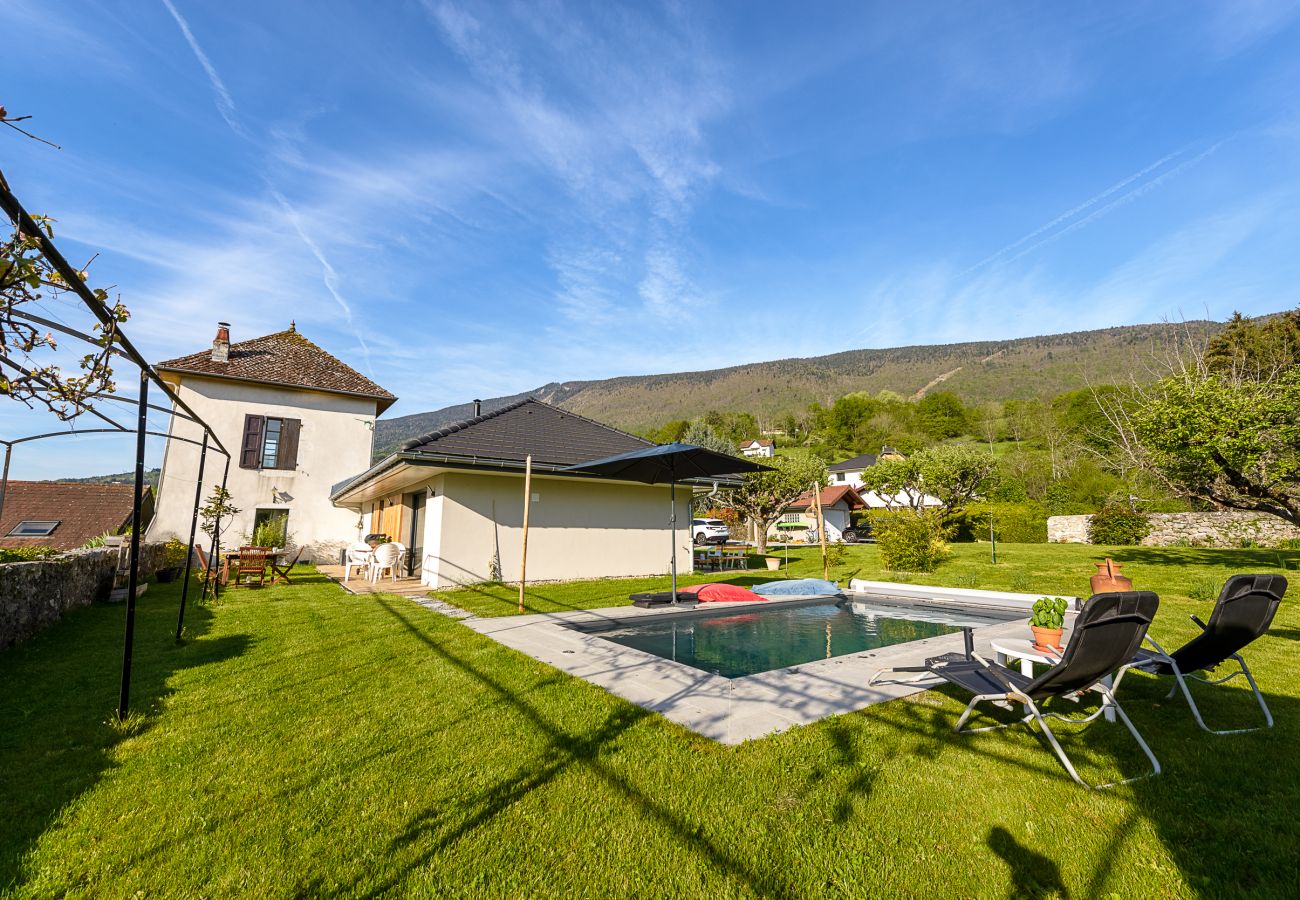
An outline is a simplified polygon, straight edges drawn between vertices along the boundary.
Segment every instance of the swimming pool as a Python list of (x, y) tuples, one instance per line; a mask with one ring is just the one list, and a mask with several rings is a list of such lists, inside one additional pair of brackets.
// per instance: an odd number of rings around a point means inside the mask
[(737, 678), (824, 659), (957, 632), (963, 628), (1003, 623), (1021, 617), (1019, 612), (986, 609), (974, 610), (946, 605), (902, 604), (820, 597), (806, 602), (776, 606), (698, 610), (610, 627), (580, 629), (596, 637), (727, 678)]

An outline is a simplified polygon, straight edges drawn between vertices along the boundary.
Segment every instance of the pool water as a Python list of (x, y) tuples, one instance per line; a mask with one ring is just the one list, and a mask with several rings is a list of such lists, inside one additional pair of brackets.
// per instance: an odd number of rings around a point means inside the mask
[(653, 620), (592, 632), (594, 636), (724, 677), (735, 678), (814, 661), (957, 632), (963, 627), (974, 627), (1006, 621), (1019, 613), (848, 601), (832, 598), (803, 604), (676, 615), (657, 616)]

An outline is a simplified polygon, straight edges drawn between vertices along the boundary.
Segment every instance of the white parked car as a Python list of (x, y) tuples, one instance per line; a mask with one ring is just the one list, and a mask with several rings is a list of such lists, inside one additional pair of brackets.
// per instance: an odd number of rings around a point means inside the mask
[(692, 530), (693, 542), (698, 545), (708, 543), (726, 543), (729, 538), (729, 530), (725, 523), (718, 519), (701, 519), (695, 518), (692, 524)]

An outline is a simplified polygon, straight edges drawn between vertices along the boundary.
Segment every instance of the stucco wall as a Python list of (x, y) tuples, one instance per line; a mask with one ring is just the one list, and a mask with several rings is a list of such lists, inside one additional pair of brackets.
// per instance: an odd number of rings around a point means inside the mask
[[(664, 574), (670, 570), (669, 491), (668, 486), (624, 485), (592, 480), (535, 476), (532, 483), (527, 572), (528, 582)], [(507, 474), (446, 473), (427, 483), (435, 491), (427, 506), (422, 566), (422, 582), (438, 588), (489, 580), (491, 560), (499, 553), (502, 580), (519, 581), (522, 545), (523, 477)], [(690, 489), (677, 488), (677, 561), (679, 574), (692, 571)]]
[[(1141, 543), (1145, 546), (1160, 546), (1191, 545), (1213, 547), (1239, 547), (1248, 542), (1263, 546), (1276, 546), (1283, 540), (1300, 539), (1300, 530), (1276, 517), (1246, 512), (1191, 512), (1187, 513), (1153, 513), (1146, 515), (1152, 531)], [(1047, 522), (1049, 542), (1087, 542), (1087, 530), (1091, 515), (1051, 516)]]
[[(236, 458), (231, 461), (227, 486), (240, 512), (222, 533), (223, 547), (236, 545), (252, 532), (256, 509), (288, 509), (290, 545), (305, 547), (303, 558), (336, 562), (339, 548), (358, 539), (357, 513), (334, 506), (329, 499), (330, 487), (369, 467), (376, 407), (376, 401), (330, 394), (186, 376), (180, 383), (178, 394), (212, 427), (224, 445)], [(165, 449), (156, 515), (148, 533), (150, 540), (188, 539), (200, 447), (173, 440)], [(257, 470), (238, 467), (238, 456), (246, 414), (301, 419), (297, 469), (291, 470)], [(209, 451), (204, 479), (203, 498), (220, 482), (224, 458)], [(174, 417), (171, 433), (198, 440), (203, 433), (196, 424)]]

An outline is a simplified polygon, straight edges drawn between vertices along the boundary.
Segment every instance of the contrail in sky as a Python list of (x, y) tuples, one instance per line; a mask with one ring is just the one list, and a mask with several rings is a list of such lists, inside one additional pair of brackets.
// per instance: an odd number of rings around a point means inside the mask
[(214, 66), (194, 36), (188, 24), (170, 0), (162, 0), (163, 4), (175, 20), (191, 49), (206, 73), (214, 91), (218, 111), (231, 129), (242, 137), (245, 133), (236, 116), (236, 112), (232, 97)]
[[(1114, 184), (1017, 240), (1007, 245), (961, 272), (955, 277), (960, 278), (1004, 258), (1009, 254), (1065, 223), (1187, 152), (1193, 144), (1188, 144)], [(1079, 228), (1118, 206), (1135, 199), (1157, 185), (1202, 159), (1220, 145), (1221, 141), (1203, 153), (1127, 193), (1049, 237), (1010, 257), (1007, 262), (1016, 259), (1037, 248)]]
[(1034, 243), (1007, 259), (1006, 262), (1012, 262), (1041, 247), (1053, 242), (1066, 235), (1082, 228), (1116, 208), (1128, 204), (1198, 163), (1210, 155), (1232, 136), (1217, 142), (1198, 155), (1177, 165), (1153, 179), (1140, 185), (1060, 230)]
[(296, 210), (279, 191), (272, 189), (273, 195), (291, 221), (299, 237), (315, 257), (321, 266), (323, 281), (327, 289), (342, 311), (348, 327), (358, 342), (365, 358), (367, 371), (371, 378), (375, 378), (368, 345), (354, 324), (353, 314), (350, 305), (339, 289), (339, 279), (336, 271), (315, 242), (306, 232), (302, 226), (299, 215)]

